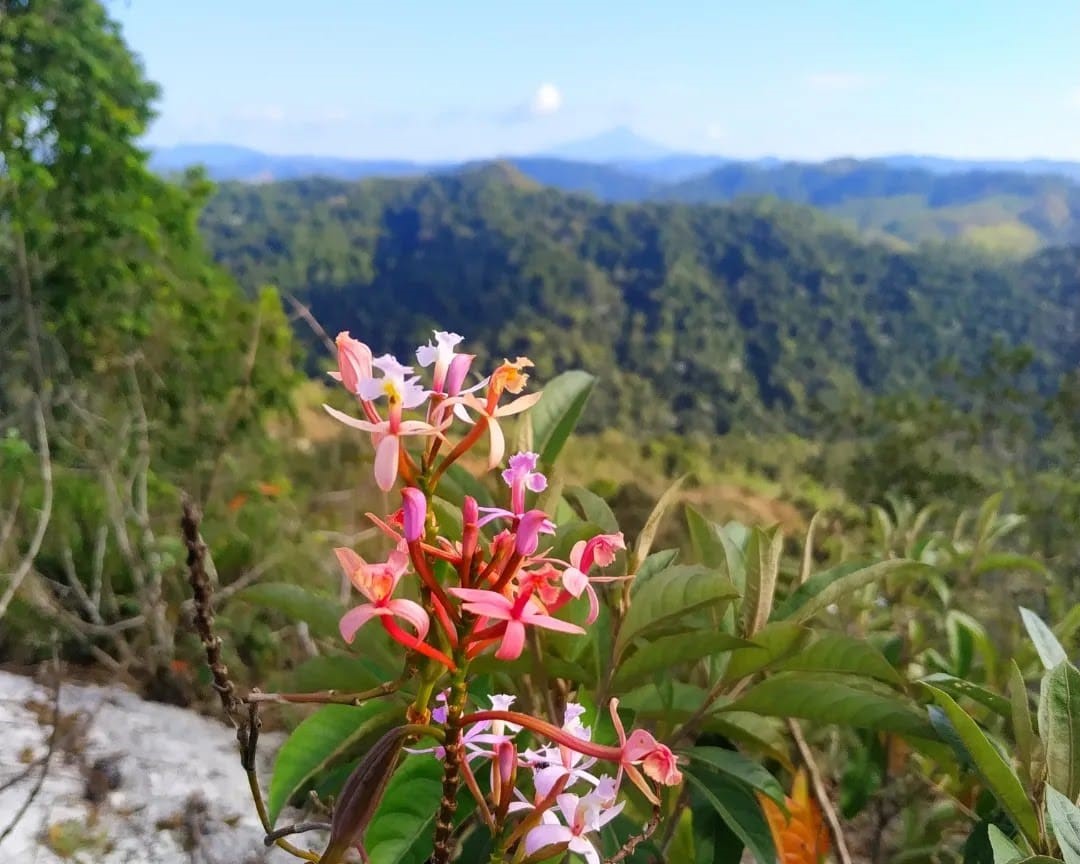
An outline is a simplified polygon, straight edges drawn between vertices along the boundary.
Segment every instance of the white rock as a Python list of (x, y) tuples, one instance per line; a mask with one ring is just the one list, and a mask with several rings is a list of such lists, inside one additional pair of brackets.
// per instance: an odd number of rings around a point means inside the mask
[[(66, 683), (61, 689), (61, 714), (83, 713), (87, 721), (81, 758), (56, 751), (41, 789), (31, 806), (0, 846), (3, 860), (55, 864), (65, 860), (54, 853), (46, 839), (51, 829), (55, 836), (67, 832), (77, 850), (66, 860), (113, 864), (243, 864), (294, 859), (279, 851), (267, 852), (262, 843), (263, 833), (249, 795), (247, 781), (238, 759), (235, 731), (223, 724), (177, 707), (144, 701), (121, 688)], [(52, 692), (31, 679), (0, 672), (0, 788), (26, 768), (26, 753), (36, 758), (45, 754), (51, 729)], [(97, 806), (88, 801), (85, 767), (101, 757), (115, 757), (120, 782)], [(5, 829), (27, 798), (40, 773), (38, 769), (0, 794), (0, 833)], [(261, 756), (267, 764), (281, 736), (263, 735), (260, 740)], [(270, 771), (262, 767), (263, 788)]]

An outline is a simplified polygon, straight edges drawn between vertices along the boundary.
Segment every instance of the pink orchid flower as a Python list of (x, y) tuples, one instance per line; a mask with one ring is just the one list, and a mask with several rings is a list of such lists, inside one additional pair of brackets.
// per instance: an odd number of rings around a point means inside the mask
[(594, 562), (597, 566), (605, 567), (614, 562), (616, 550), (626, 549), (623, 533), (596, 536), (587, 541), (578, 541), (570, 552), (570, 566), (562, 573), (562, 582), (565, 590), (576, 599), (585, 593), (589, 602), (589, 611), (586, 623), (591, 624), (597, 619), (599, 611), (599, 601), (592, 583), (603, 583), (626, 580), (633, 577), (594, 576), (590, 578), (588, 574)]
[(649, 778), (662, 785), (672, 786), (680, 784), (683, 778), (677, 766), (677, 759), (670, 748), (656, 740), (652, 734), (642, 729), (636, 729), (627, 737), (617, 710), (619, 701), (613, 698), (610, 702), (609, 711), (620, 744), (621, 756), (616, 783), (620, 782), (623, 771), (651, 803), (658, 804), (659, 800), (635, 766), (639, 765)]
[(566, 825), (561, 822), (552, 810), (545, 811), (542, 816), (542, 823), (529, 831), (525, 839), (525, 853), (531, 855), (546, 847), (566, 843), (569, 851), (582, 856), (588, 864), (600, 864), (600, 854), (593, 842), (587, 835), (598, 832), (621, 812), (625, 802), (620, 802), (614, 806), (607, 806), (602, 796), (608, 793), (606, 789), (591, 792), (583, 797), (570, 793), (562, 793), (556, 797), (557, 807)]
[(336, 337), (335, 344), (337, 351), (338, 371), (329, 373), (331, 377), (341, 382), (347, 391), (355, 395), (359, 394), (359, 382), (372, 377), (372, 353), (370, 348), (364, 343), (351, 337), (348, 331), (342, 331)]
[(519, 452), (509, 458), (509, 467), (502, 472), (502, 477), (511, 490), (511, 509), (496, 507), (484, 507), (479, 509), (485, 514), (479, 523), (481, 527), (496, 519), (505, 519), (512, 520), (525, 514), (525, 494), (527, 490), (538, 493), (547, 488), (547, 478), (536, 470), (539, 455), (531, 452)]
[(463, 608), (470, 613), (487, 618), (506, 622), (502, 632), (500, 646), (495, 655), (499, 660), (516, 660), (523, 651), (526, 627), (534, 626), (555, 631), (580, 635), (586, 632), (580, 626), (551, 617), (531, 597), (531, 591), (525, 589), (514, 600), (494, 591), (477, 589), (451, 588), (448, 592), (465, 601)]
[[(470, 363), (472, 355), (458, 355), (454, 348), (464, 340), (459, 334), (442, 331), (434, 331), (435, 345), (429, 340), (427, 344), (419, 347), (416, 352), (417, 361), (421, 367), (433, 366), (433, 391), (439, 394), (456, 395)], [(456, 383), (456, 388), (451, 392), (450, 383)]]
[(375, 422), (355, 418), (324, 404), (324, 408), (330, 415), (344, 424), (371, 433), (376, 447), (374, 472), (377, 485), (384, 491), (390, 491), (397, 478), (401, 455), (401, 438), (408, 436), (423, 436), (442, 435), (438, 428), (426, 422), (402, 419), (403, 409), (418, 407), (429, 395), (419, 386), (417, 377), (408, 377), (413, 369), (402, 365), (390, 355), (385, 355), (373, 361), (373, 365), (384, 373), (382, 377), (362, 379), (359, 384), (359, 395), (367, 404), (385, 396), (389, 404), (388, 419)]
[(351, 643), (360, 627), (374, 618), (385, 616), (402, 618), (416, 631), (416, 638), (421, 640), (426, 637), (430, 624), (428, 615), (420, 605), (408, 599), (392, 599), (392, 595), (408, 566), (408, 555), (398, 550), (393, 551), (385, 563), (370, 564), (351, 549), (340, 547), (334, 550), (340, 565), (352, 583), (370, 602), (356, 607), (345, 614), (340, 622), (340, 632), (346, 642)]
[(484, 401), (468, 392), (446, 401), (445, 405), (455, 404), (454, 413), (466, 422), (473, 422), (465, 409), (471, 409), (487, 418), (490, 443), (488, 465), (489, 471), (500, 464), (505, 453), (505, 436), (499, 423), (499, 418), (515, 415), (529, 409), (538, 402), (542, 394), (538, 392), (522, 396), (504, 405), (498, 404), (503, 392), (520, 393), (528, 379), (528, 374), (522, 370), (533, 365), (527, 358), (519, 357), (514, 362), (505, 360), (488, 379), (486, 397)]

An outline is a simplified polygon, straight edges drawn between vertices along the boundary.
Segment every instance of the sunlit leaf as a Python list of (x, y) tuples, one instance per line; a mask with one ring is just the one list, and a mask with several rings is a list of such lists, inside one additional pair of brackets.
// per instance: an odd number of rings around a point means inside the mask
[(742, 784), (711, 771), (694, 771), (688, 770), (684, 773), (696, 796), (700, 796), (703, 802), (712, 807), (731, 830), (752, 853), (759, 864), (776, 864), (776, 850), (768, 824), (754, 795)]
[(780, 805), (784, 806), (785, 793), (778, 780), (757, 762), (733, 750), (716, 747), (695, 747), (685, 752), (693, 763), (727, 775), (760, 792)]
[(1021, 607), (1019, 611), (1025, 627), (1033, 643), (1045, 669), (1050, 670), (1067, 660), (1067, 655), (1064, 649), (1053, 633), (1037, 614), (1025, 608)]
[(807, 621), (832, 604), (865, 586), (885, 579), (914, 578), (932, 573), (932, 568), (918, 562), (902, 559), (892, 559), (869, 565), (847, 564), (814, 575), (787, 598), (773, 613), (772, 620)]
[(1080, 864), (1080, 810), (1072, 800), (1055, 788), (1046, 787), (1046, 809), (1048, 818), (1064, 860), (1065, 864)]
[(1071, 663), (1063, 662), (1047, 673), (1042, 680), (1038, 714), (1039, 732), (1045, 751), (1049, 785), (1055, 788), (1071, 800), (1075, 800), (1080, 793), (1080, 672)]
[(542, 397), (530, 412), (534, 446), (545, 466), (554, 463), (577, 423), (596, 382), (596, 377), (581, 370), (569, 370), (548, 381), (544, 387)]

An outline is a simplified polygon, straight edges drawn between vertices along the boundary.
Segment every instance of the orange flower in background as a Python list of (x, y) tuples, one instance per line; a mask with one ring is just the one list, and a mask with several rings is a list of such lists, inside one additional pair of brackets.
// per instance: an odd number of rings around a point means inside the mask
[(800, 768), (793, 780), (791, 795), (785, 798), (788, 815), (772, 800), (758, 793), (758, 798), (769, 825), (780, 864), (819, 864), (830, 849), (829, 836), (819, 806), (810, 796), (808, 782), (805, 772)]

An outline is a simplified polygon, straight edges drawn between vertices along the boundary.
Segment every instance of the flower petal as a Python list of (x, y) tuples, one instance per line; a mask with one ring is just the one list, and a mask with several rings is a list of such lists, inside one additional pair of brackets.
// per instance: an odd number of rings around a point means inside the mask
[(501, 606), (508, 611), (512, 605), (511, 601), (503, 595), (494, 591), (479, 589), (455, 588), (448, 588), (450, 594), (468, 602), (483, 602)]
[(510, 416), (524, 411), (530, 408), (538, 402), (542, 396), (542, 392), (537, 392), (522, 396), (503, 406), (498, 407), (494, 413), (498, 417)]
[(572, 634), (584, 634), (586, 631), (578, 625), (555, 618), (544, 614), (525, 612), (521, 617), (522, 623), (547, 629)]
[(368, 604), (363, 604), (348, 611), (341, 619), (339, 623), (339, 630), (343, 639), (348, 643), (352, 642), (356, 633), (362, 626), (373, 618), (388, 614), (387, 610)]
[(393, 486), (398, 474), (400, 441), (396, 435), (388, 435), (377, 445), (374, 466), (374, 473), (377, 485), (383, 491), (389, 491)]
[(344, 547), (336, 547), (334, 551), (338, 561), (345, 575), (351, 579), (354, 573), (365, 565), (364, 561), (354, 550)]
[(429, 617), (426, 612), (419, 604), (407, 599), (393, 599), (387, 605), (387, 609), (398, 617), (408, 622), (416, 631), (418, 639), (424, 639), (428, 632), (430, 624)]
[(338, 410), (324, 403), (323, 407), (330, 416), (346, 425), (368, 432), (374, 432), (385, 431), (388, 426), (385, 421), (378, 424), (374, 424), (368, 421), (359, 419)]
[(569, 842), (573, 837), (571, 830), (566, 826), (559, 824), (541, 824), (529, 831), (525, 838), (525, 854), (530, 855), (545, 847)]
[(500, 646), (495, 655), (498, 660), (514, 660), (520, 657), (523, 650), (525, 637), (525, 626), (521, 621), (509, 620)]
[(490, 437), (489, 456), (488, 464), (489, 470), (493, 469), (501, 463), (505, 450), (505, 436), (497, 420), (493, 416), (489, 420), (489, 433)]

